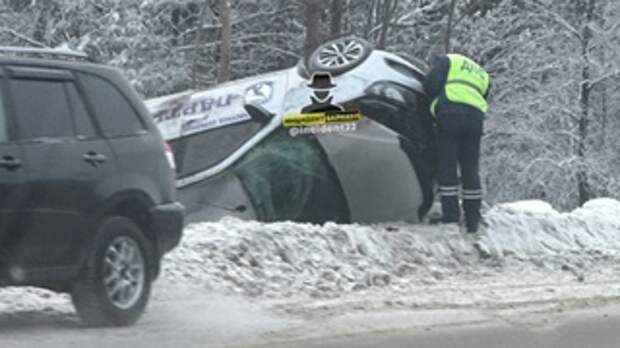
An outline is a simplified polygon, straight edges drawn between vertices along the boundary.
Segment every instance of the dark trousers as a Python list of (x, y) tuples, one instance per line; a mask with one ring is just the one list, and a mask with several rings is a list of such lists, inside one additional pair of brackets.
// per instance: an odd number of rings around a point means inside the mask
[(477, 230), (481, 217), (480, 212), (482, 193), (479, 172), (480, 142), (483, 131), (483, 113), (467, 106), (454, 104), (449, 104), (440, 108), (437, 115), (438, 123), (438, 160), (437, 176), (442, 205), (443, 222), (458, 222), (460, 218), (459, 191), (459, 180), (456, 169), (460, 167), (462, 189), (463, 207), (467, 229), (472, 232)]

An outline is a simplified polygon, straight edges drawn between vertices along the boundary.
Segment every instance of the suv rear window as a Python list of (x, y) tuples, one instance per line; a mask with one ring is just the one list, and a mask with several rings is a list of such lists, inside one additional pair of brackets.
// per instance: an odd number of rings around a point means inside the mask
[(53, 138), (59, 138), (72, 137), (74, 133), (71, 117), (71, 112), (65, 91), (63, 81), (24, 80), (18, 79), (14, 79), (11, 83), (18, 125), (19, 129), (20, 139)]
[(137, 114), (126, 98), (109, 82), (101, 78), (92, 75), (80, 74), (80, 79), (83, 84), (103, 132), (107, 137), (120, 137), (133, 135), (141, 133), (146, 130)]
[(78, 139), (85, 139), (92, 138), (96, 136), (96, 131), (86, 108), (78, 91), (76, 87), (73, 83), (67, 83), (67, 89), (68, 95), (73, 111), (76, 133)]

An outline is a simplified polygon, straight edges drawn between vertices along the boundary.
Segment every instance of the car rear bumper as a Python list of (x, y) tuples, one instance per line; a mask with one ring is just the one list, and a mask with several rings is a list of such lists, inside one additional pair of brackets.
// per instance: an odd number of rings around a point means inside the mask
[(165, 204), (156, 206), (151, 210), (151, 214), (153, 223), (153, 228), (156, 234), (158, 243), (158, 251), (161, 256), (178, 245), (182, 236), (185, 207), (181, 203), (175, 202), (176, 203)]

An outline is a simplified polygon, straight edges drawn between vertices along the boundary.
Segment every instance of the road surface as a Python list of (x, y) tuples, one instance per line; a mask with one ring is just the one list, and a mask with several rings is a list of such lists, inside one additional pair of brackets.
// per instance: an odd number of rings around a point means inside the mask
[(494, 348), (548, 347), (559, 348), (616, 348), (620, 346), (620, 316), (610, 317), (605, 310), (601, 309), (600, 315), (572, 319), (555, 328), (532, 329), (532, 328), (499, 325), (462, 327), (451, 327), (421, 330), (417, 329), (393, 332), (384, 332), (358, 335), (354, 337), (346, 337), (287, 342), (257, 346), (278, 348), (283, 347), (314, 348), (372, 348), (376, 347), (389, 348), (407, 348), (411, 347), (420, 348)]
[(334, 316), (316, 318), (276, 314), (262, 303), (255, 303), (243, 298), (216, 296), (204, 291), (169, 291), (165, 296), (156, 296), (144, 317), (136, 326), (127, 328), (89, 329), (81, 326), (68, 302), (64, 304), (55, 302), (54, 307), (36, 311), (21, 310), (0, 313), (0, 348), (111, 347), (153, 348), (160, 347), (303, 347), (377, 347), (388, 348), (403, 347), (482, 348), (544, 347), (579, 348), (618, 347), (620, 340), (620, 303), (609, 301), (604, 304), (583, 304), (576, 309), (545, 305), (495, 310), (450, 309), (422, 310), (355, 311)]

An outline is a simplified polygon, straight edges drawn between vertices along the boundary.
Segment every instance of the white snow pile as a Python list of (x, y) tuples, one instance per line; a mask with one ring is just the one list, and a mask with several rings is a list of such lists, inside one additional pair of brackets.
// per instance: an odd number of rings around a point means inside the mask
[(43, 324), (51, 321), (58, 322), (67, 322), (78, 323), (68, 294), (58, 294), (48, 290), (30, 287), (7, 287), (5, 288), (0, 288), (0, 327), (14, 326), (16, 327), (25, 323), (35, 323), (39, 322)]
[(616, 256), (620, 250), (620, 202), (612, 199), (602, 198), (587, 202), (584, 206), (569, 213), (560, 213), (556, 211), (547, 203), (538, 201), (519, 202), (500, 205), (489, 211), (485, 217), (489, 224), (489, 231), (481, 240), (489, 249), (493, 253), (500, 257), (513, 254), (519, 258), (546, 255), (572, 254), (576, 255), (591, 254), (604, 254), (610, 256)]
[(164, 259), (162, 277), (177, 283), (191, 284), (219, 291), (241, 293), (251, 296), (286, 297), (301, 294), (319, 297), (328, 297), (371, 287), (405, 286), (409, 284), (434, 284), (452, 276), (485, 275), (509, 271), (565, 271), (573, 273), (582, 282), (587, 272), (603, 265), (610, 265), (620, 259), (620, 202), (610, 199), (596, 199), (569, 213), (556, 212), (549, 204), (539, 201), (526, 201), (498, 205), (487, 212), (484, 217), (488, 225), (478, 237), (462, 235), (452, 226), (415, 225), (402, 223), (371, 225), (342, 225), (328, 223), (323, 226), (288, 222), (270, 223), (249, 222), (227, 217), (218, 222), (198, 223), (187, 226), (182, 244)]

